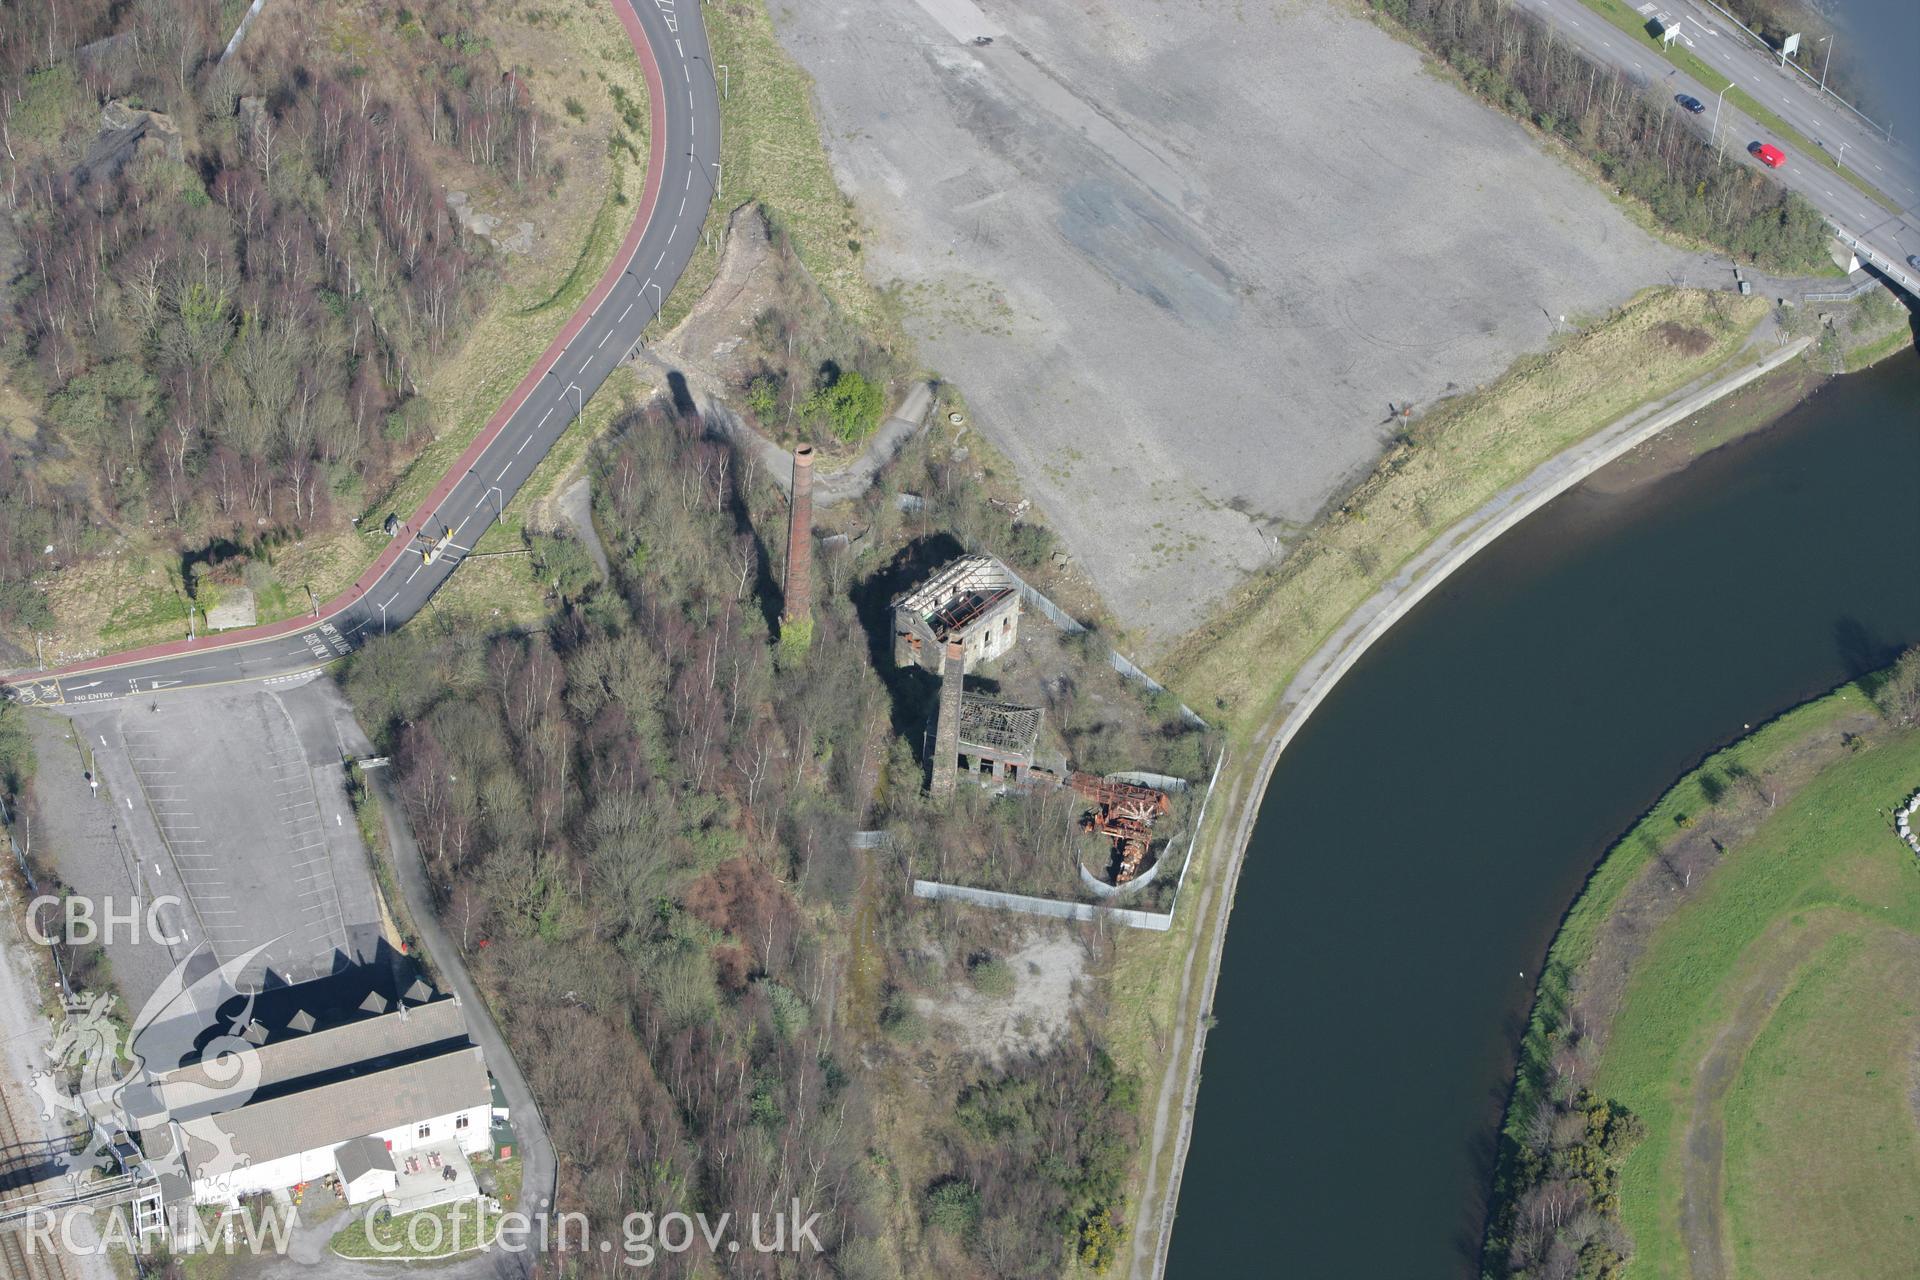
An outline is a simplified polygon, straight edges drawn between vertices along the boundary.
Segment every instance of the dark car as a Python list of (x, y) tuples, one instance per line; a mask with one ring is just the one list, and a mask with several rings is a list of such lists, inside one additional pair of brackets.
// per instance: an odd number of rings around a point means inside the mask
[(1920, 255), (1908, 255), (1906, 259), (1907, 266), (1917, 271), (1920, 271)]
[(1690, 95), (1682, 93), (1675, 96), (1675, 101), (1688, 112), (1698, 114), (1705, 111), (1704, 103)]

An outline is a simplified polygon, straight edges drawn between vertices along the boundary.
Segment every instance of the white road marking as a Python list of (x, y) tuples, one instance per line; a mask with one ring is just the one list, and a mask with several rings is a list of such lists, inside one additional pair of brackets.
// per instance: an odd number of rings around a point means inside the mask
[(577, 372), (584, 373), (591, 361), (591, 357), (585, 359)]
[(609, 332), (603, 336), (601, 340), (596, 346), (596, 350), (604, 346), (606, 341), (611, 335), (610, 329)]
[(683, 196), (676, 214), (676, 217), (683, 215), (687, 197), (683, 193)]
[[(670, 244), (677, 230), (679, 223), (677, 222), (670, 227), (667, 239)], [(662, 256), (664, 257), (664, 251)]]
[(511, 466), (511, 462), (503, 467), (501, 472), (496, 475), (496, 483), (504, 478)]
[(531, 435), (515, 450), (516, 456), (526, 448), (533, 438)]
[(537, 426), (543, 426), (546, 421), (551, 415), (554, 410), (554, 407), (550, 407), (540, 420)]
[(678, 55), (684, 58), (685, 56), (681, 41), (676, 36), (675, 43), (676, 51)]
[(690, 71), (683, 62), (683, 78), (690, 83)]
[[(657, 259), (655, 269), (658, 270), (663, 262), (665, 254), (664, 249)], [(643, 288), (647, 286), (643, 286)]]
[(630, 302), (617, 319), (616, 323), (623, 321), (631, 310), (632, 306)]

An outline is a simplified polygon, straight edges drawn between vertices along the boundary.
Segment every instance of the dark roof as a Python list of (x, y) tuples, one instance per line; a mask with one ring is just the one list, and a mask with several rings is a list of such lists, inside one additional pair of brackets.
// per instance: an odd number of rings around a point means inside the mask
[(334, 1153), (336, 1166), (344, 1182), (351, 1184), (369, 1172), (381, 1171), (391, 1173), (397, 1172), (389, 1150), (384, 1142), (369, 1135), (357, 1138), (336, 1147)]
[[(278, 983), (254, 992), (237, 991), (210, 974), (194, 980), (193, 998), (176, 1003), (179, 1011), (144, 1028), (131, 1049), (151, 1071), (159, 1072), (200, 1061), (209, 1042), (255, 1023), (265, 1029), (264, 1044), (378, 1017), (392, 1010), (397, 1003), (424, 1004), (415, 991), (423, 989), (429, 999), (436, 993), (422, 982), (414, 962), (385, 950), (383, 943), (378, 962), (351, 966), (332, 974), (296, 984)], [(214, 966), (210, 953), (191, 962), (197, 968)], [(378, 1011), (361, 1006), (377, 995), (382, 1003)]]
[(251, 1077), (244, 1097), (231, 1092), (232, 1070), (210, 1071), (204, 1062), (157, 1074), (152, 1085), (174, 1119), (183, 1120), (224, 1111), (323, 1086), (344, 1077), (358, 1075), (441, 1054), (468, 1044), (467, 1026), (459, 999), (448, 997), (426, 1005), (402, 1007), (383, 1016), (275, 1040), (254, 1051), (246, 1075)]

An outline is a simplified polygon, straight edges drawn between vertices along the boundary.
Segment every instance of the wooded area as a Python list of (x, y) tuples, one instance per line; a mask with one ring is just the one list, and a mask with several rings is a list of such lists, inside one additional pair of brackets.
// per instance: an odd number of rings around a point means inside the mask
[(1371, 0), (1375, 8), (1402, 23), (1451, 66), (1472, 90), (1591, 158), (1607, 180), (1643, 202), (1667, 226), (1775, 272), (1811, 272), (1826, 267), (1827, 228), (1812, 205), (1749, 166), (1722, 158), (1695, 130), (1670, 95), (1637, 84), (1618, 71), (1601, 67), (1568, 44), (1540, 17), (1505, 0)]
[(430, 434), (431, 412), (415, 396), (425, 365), (449, 347), (491, 283), (483, 252), (450, 215), (441, 194), (443, 167), (462, 165), (515, 185), (550, 180), (539, 115), (473, 28), (478, 10), (465, 0), (441, 0), (358, 16), (347, 40), (330, 6), (289, 6), (223, 65), (220, 6), (202, 0), (81, 1), (7, 7), (0, 17), (0, 196), (18, 248), (7, 255), (16, 281), (0, 337), (6, 379), (36, 412), (31, 438), (0, 433), (0, 624), (42, 625), (45, 608), (26, 581), (41, 568), (96, 552), (121, 531), (149, 532), (183, 553), (218, 553), (325, 527), (355, 513)]
[[(603, 1232), (632, 1210), (746, 1213), (795, 1199), (820, 1218), (826, 1255), (777, 1258), (745, 1251), (714, 1260), (725, 1275), (1058, 1275), (1069, 1251), (1109, 1261), (1119, 1229), (1137, 1099), (1082, 1024), (1046, 1052), (993, 1068), (975, 1059), (949, 1059), (935, 1072), (918, 1065), (929, 1046), (887, 1034), (881, 1010), (906, 992), (952, 981), (984, 921), (961, 925), (917, 911), (892, 853), (863, 864), (851, 832), (894, 813), (926, 811), (920, 766), (892, 732), (894, 710), (855, 602), (882, 550), (818, 584), (808, 645), (781, 644), (768, 540), (783, 537), (785, 502), (696, 419), (655, 405), (625, 421), (592, 457), (596, 518), (613, 573), (560, 575), (550, 627), (535, 635), (495, 635), (426, 618), (354, 656), (344, 680), (359, 716), (399, 764), (401, 791), (447, 921), (529, 1076), (559, 1153), (561, 1208), (588, 1211)], [(622, 1274), (617, 1256), (578, 1259), (589, 1274)], [(690, 1274), (692, 1254), (658, 1259), (664, 1275)], [(953, 965), (926, 966), (933, 936)]]

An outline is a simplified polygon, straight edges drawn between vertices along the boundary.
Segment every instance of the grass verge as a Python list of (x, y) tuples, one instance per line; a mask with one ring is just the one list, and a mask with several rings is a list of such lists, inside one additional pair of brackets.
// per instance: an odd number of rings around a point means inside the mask
[(487, 1247), (494, 1241), (502, 1215), (484, 1210), (481, 1203), (470, 1200), (371, 1221), (365, 1212), (356, 1213), (350, 1223), (332, 1236), (329, 1247), (334, 1254), (352, 1259), (421, 1260), (447, 1257)]
[(713, 67), (725, 67), (722, 99), (722, 184), (706, 218), (701, 246), (666, 304), (663, 319), (668, 328), (681, 321), (716, 276), (730, 210), (755, 201), (766, 207), (776, 225), (788, 232), (812, 278), (865, 332), (901, 350), (898, 310), (864, 275), (861, 258), (862, 231), (851, 202), (836, 185), (813, 108), (811, 79), (783, 52), (761, 0), (719, 0), (704, 7)]
[(1190, 694), (1189, 703), (1210, 719), (1221, 717), (1243, 735), (1263, 722), (1299, 666), (1352, 611), (1436, 536), (1544, 461), (1641, 405), (1666, 396), (1725, 364), (1769, 309), (1763, 299), (1694, 291), (1658, 290), (1643, 293), (1594, 326), (1541, 355), (1525, 357), (1497, 383), (1445, 403), (1411, 426), (1362, 485), (1292, 548), (1286, 559), (1242, 588), (1216, 617), (1184, 639), (1168, 657), (1169, 685)]
[[(1834, 156), (1791, 126), (1735, 83), (1725, 97), (1773, 135), (1775, 140), (1830, 170), (1890, 213), (1898, 214), (1902, 208), (1861, 175), (1839, 163)], [(1586, 7), (1643, 44), (1647, 52), (1664, 59), (1702, 84), (1710, 93), (1718, 94), (1733, 82), (1684, 47), (1666, 47), (1648, 32), (1645, 18), (1622, 0), (1582, 0)]]

